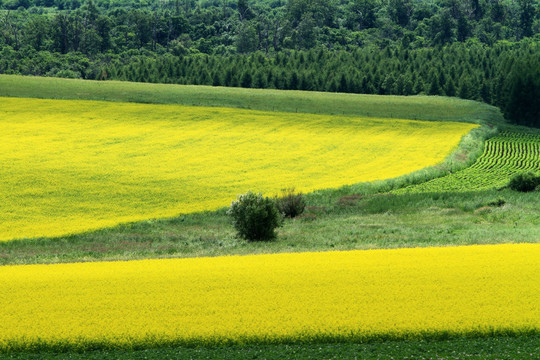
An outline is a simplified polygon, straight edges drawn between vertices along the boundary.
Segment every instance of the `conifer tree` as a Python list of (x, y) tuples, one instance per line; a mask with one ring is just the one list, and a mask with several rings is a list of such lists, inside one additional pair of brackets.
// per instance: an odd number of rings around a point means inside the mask
[(252, 78), (250, 70), (248, 68), (243, 74), (241, 78), (241, 81), (240, 86), (246, 88), (251, 88), (252, 86)]
[(428, 92), (429, 95), (440, 95), (441, 93), (440, 86), (439, 88), (439, 83), (438, 79), (434, 76), (432, 76), (432, 78)]
[(454, 97), (456, 94), (456, 90), (454, 82), (452, 78), (450, 76), (447, 80), (445, 91), (446, 95), (450, 97)]

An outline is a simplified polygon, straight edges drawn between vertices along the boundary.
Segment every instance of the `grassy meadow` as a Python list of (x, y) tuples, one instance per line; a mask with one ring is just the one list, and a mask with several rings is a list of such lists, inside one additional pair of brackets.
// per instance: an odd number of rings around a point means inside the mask
[[(539, 130), (507, 125), (498, 109), (484, 104), (452, 98), (416, 96), (405, 97), (88, 81), (0, 75), (0, 103), (2, 180), (0, 188), (0, 296), (0, 359), (198, 358), (341, 358), (534, 359), (539, 350), (540, 310), (535, 299), (540, 296), (537, 279), (540, 235), (540, 192), (518, 193), (503, 187), (510, 175), (522, 169), (538, 170)], [(291, 185), (304, 192), (308, 208), (300, 217), (286, 220), (274, 242), (247, 242), (238, 238), (224, 210), (236, 194), (249, 189), (272, 195)]]
[(224, 209), (214, 212), (193, 213), (167, 219), (141, 221), (74, 235), (52, 238), (25, 239), (0, 243), (0, 264), (22, 264), (135, 259), (213, 256), (236, 254), (256, 254), (288, 252), (393, 248), (536, 242), (540, 242), (538, 210), (540, 206), (540, 197), (538, 193), (519, 193), (508, 190), (488, 190), (471, 192), (417, 193), (396, 195), (373, 193), (378, 187), (357, 185), (343, 188), (338, 191), (323, 191), (310, 194), (307, 198), (308, 206), (305, 213), (298, 218), (286, 221), (283, 227), (277, 230), (277, 240), (270, 242), (247, 242), (238, 238)]
[(174, 104), (199, 106), (226, 107), (273, 111), (324, 114), (345, 115), (437, 121), (453, 121), (489, 124), (493, 126), (505, 123), (498, 109), (490, 105), (455, 98), (424, 96), (386, 96), (320, 92), (270, 90), (184, 85), (155, 84), (113, 81), (86, 81), (70, 79), (50, 78), (9, 75), (0, 75), (0, 96), (52, 99), (94, 100), (159, 104)]

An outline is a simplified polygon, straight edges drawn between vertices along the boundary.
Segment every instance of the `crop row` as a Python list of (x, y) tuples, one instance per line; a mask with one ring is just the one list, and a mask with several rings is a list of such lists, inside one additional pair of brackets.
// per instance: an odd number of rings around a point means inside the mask
[(454, 336), (536, 333), (540, 330), (540, 284), (538, 280), (540, 244), (505, 244), (476, 246), (240, 256), (45, 265), (0, 266), (0, 352), (22, 350), (154, 347), (166, 344), (202, 345), (207, 344), (303, 342), (332, 341), (365, 341), (377, 339), (421, 339)]
[(504, 187), (512, 176), (518, 172), (527, 171), (540, 172), (540, 136), (532, 134), (511, 132), (503, 132), (496, 136), (486, 141), (483, 153), (473, 165), (466, 169), (417, 185), (395, 191), (395, 193), (422, 192), (459, 191), (481, 190)]

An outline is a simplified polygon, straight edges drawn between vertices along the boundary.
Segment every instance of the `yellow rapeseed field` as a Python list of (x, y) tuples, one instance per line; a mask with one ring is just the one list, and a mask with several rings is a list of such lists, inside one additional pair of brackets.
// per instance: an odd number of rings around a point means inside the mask
[(292, 187), (305, 192), (360, 182), (396, 177), (441, 162), (457, 145), (462, 137), (477, 125), (449, 122), (422, 122), (418, 121), (255, 111), (226, 108), (214, 108), (89, 101), (0, 98), (0, 162), (1, 166), (0, 197), (0, 240), (30, 237), (63, 235), (144, 219), (174, 216), (183, 213), (214, 209), (229, 205), (236, 195), (250, 190), (272, 196), (284, 188)]
[(0, 351), (53, 348), (82, 349), (93, 347), (139, 347), (169, 344), (203, 344), (337, 340), (424, 338), (443, 336), (537, 333), (540, 328), (540, 243), (457, 247), (237, 256), (210, 258), (176, 259), (45, 265), (1, 266), (0, 274)]

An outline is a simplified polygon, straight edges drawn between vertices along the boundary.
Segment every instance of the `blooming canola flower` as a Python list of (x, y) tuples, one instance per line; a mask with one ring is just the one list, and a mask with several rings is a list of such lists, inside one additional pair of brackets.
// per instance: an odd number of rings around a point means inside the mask
[(381, 339), (425, 338), (443, 336), (537, 333), (540, 327), (540, 283), (537, 276), (540, 271), (540, 244), (504, 244), (454, 247), (234, 256), (206, 258), (144, 260), (139, 261), (10, 266), (0, 266), (0, 351), (39, 349), (78, 349), (118, 347), (125, 348), (179, 344), (189, 345), (337, 341), (359, 341)]
[(0, 240), (58, 236), (112, 226), (120, 223), (176, 216), (180, 214), (216, 209), (229, 205), (236, 196), (249, 190), (271, 196), (279, 193), (280, 189), (293, 187), (304, 192), (400, 176), (441, 162), (458, 144), (461, 138), (477, 125), (452, 122), (428, 122), (343, 116), (269, 112), (239, 109), (70, 100), (52, 100), (17, 98), (0, 98), (0, 163), (2, 167), (0, 186)]

